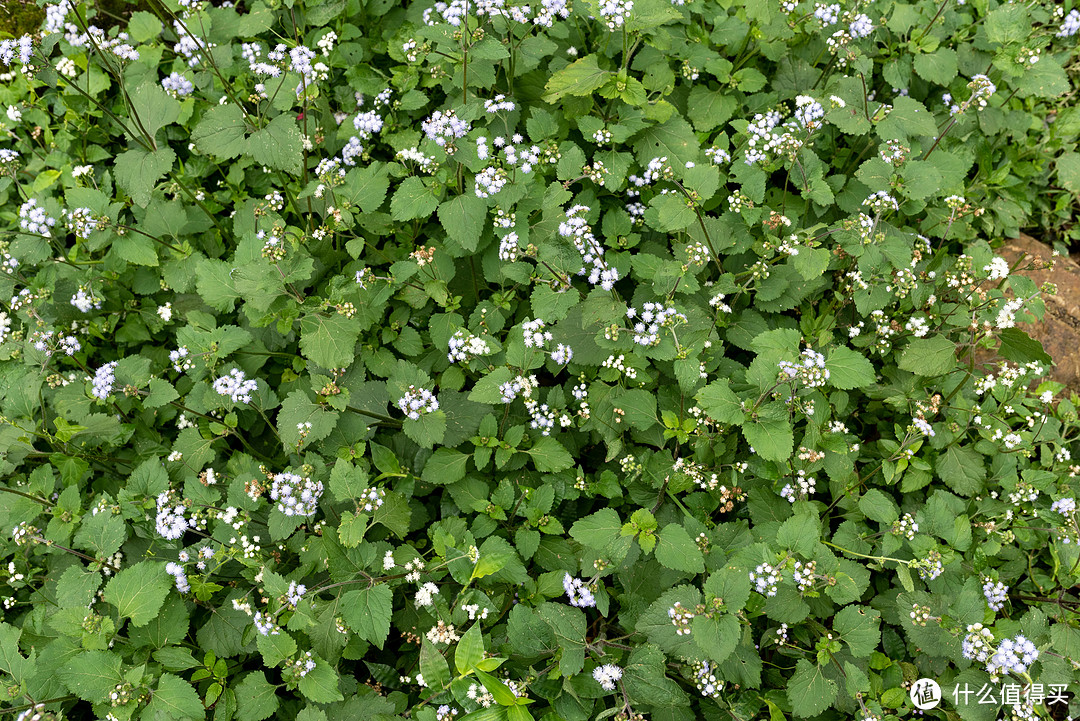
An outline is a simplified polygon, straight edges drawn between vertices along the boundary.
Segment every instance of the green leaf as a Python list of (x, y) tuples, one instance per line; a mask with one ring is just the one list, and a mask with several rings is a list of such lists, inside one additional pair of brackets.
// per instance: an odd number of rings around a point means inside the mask
[(70, 691), (83, 700), (93, 703), (103, 703), (114, 690), (116, 685), (123, 682), (124, 678), (121, 673), (122, 657), (112, 651), (90, 650), (78, 654), (60, 668), (57, 677)]
[(640, 644), (633, 649), (625, 667), (622, 682), (628, 696), (632, 703), (667, 708), (690, 705), (689, 699), (679, 686), (666, 675), (666, 659), (664, 653), (657, 647), (651, 644)]
[(894, 500), (879, 489), (869, 489), (859, 500), (859, 508), (869, 519), (888, 525), (899, 519), (899, 513)]
[(833, 630), (839, 633), (842, 641), (848, 645), (853, 656), (860, 658), (868, 657), (877, 647), (881, 639), (879, 627), (880, 613), (876, 610), (860, 606), (847, 606), (838, 613), (833, 622)]
[(245, 126), (243, 114), (240, 108), (231, 103), (224, 105), (216, 105), (209, 108), (192, 131), (191, 138), (200, 152), (224, 159), (231, 159), (244, 152)]
[(790, 457), (794, 446), (793, 429), (784, 403), (777, 401), (760, 408), (757, 420), (744, 422), (742, 429), (747, 441), (762, 458), (773, 461), (784, 462)]
[(152, 152), (139, 148), (129, 150), (116, 156), (115, 171), (117, 182), (131, 197), (137, 206), (145, 207), (149, 204), (152, 192), (158, 179), (170, 171), (176, 158), (175, 154), (169, 147), (161, 147), (157, 150)]
[(913, 338), (904, 349), (898, 362), (898, 368), (923, 376), (934, 376), (946, 374), (956, 368), (956, 345), (945, 336), (938, 335), (928, 338)]
[(979, 493), (983, 488), (987, 473), (983, 457), (971, 447), (952, 445), (941, 455), (936, 460), (935, 467), (940, 478), (953, 490), (957, 493), (964, 496), (973, 496)]
[(741, 628), (738, 618), (731, 614), (723, 614), (717, 618), (713, 618), (703, 615), (695, 616), (692, 622), (692, 636), (695, 642), (708, 658), (717, 663), (725, 661), (735, 649), (741, 637)]
[(334, 189), (335, 197), (349, 200), (360, 207), (363, 212), (368, 213), (376, 211), (384, 202), (389, 186), (389, 180), (387, 174), (387, 165), (380, 163), (373, 163), (363, 168), (354, 168), (346, 174), (345, 183), (340, 187)]
[(354, 349), (361, 330), (360, 321), (337, 314), (328, 317), (318, 314), (310, 314), (303, 317), (301, 325), (300, 349), (306, 358), (326, 369), (343, 368), (350, 366), (355, 358)]
[(392, 605), (392, 592), (387, 584), (378, 584), (374, 587), (350, 591), (344, 594), (342, 598), (341, 613), (348, 626), (363, 639), (369, 641), (381, 649), (389, 634)]
[(205, 710), (198, 694), (190, 683), (170, 673), (165, 673), (160, 676), (157, 686), (153, 691), (146, 713), (142, 718), (155, 719), (205, 719)]
[(834, 681), (825, 677), (821, 668), (804, 659), (798, 659), (796, 668), (787, 685), (787, 693), (794, 715), (804, 718), (817, 716), (831, 705), (837, 694), (837, 687)]
[(729, 387), (729, 382), (726, 378), (713, 381), (699, 391), (696, 396), (697, 405), (711, 418), (718, 422), (728, 424), (741, 424), (745, 414), (742, 408), (740, 400)]
[(88, 517), (82, 522), (74, 540), (75, 548), (93, 552), (97, 558), (107, 558), (115, 554), (127, 537), (127, 528), (124, 520), (120, 517), (108, 512), (102, 512)]
[(873, 366), (869, 360), (859, 352), (843, 346), (831, 348), (826, 363), (826, 368), (830, 373), (829, 382), (833, 387), (845, 390), (865, 387), (874, 383), (876, 378)]
[(166, 597), (172, 584), (171, 578), (165, 571), (164, 563), (143, 561), (117, 573), (105, 587), (104, 600), (117, 607), (120, 616), (130, 618), (133, 626), (143, 626), (155, 617)]
[(420, 669), (425, 681), (430, 688), (437, 690), (444, 688), (449, 684), (451, 677), (448, 662), (431, 641), (423, 637), (420, 655)]
[(275, 687), (268, 683), (263, 671), (255, 671), (247, 674), (235, 688), (237, 701), (236, 721), (261, 721), (271, 716), (277, 710), (279, 703), (276, 693)]
[(369, 488), (368, 474), (363, 468), (354, 465), (346, 460), (339, 458), (331, 471), (329, 487), (334, 496), (340, 500), (361, 498), (361, 494)]
[(596, 54), (590, 54), (559, 70), (552, 74), (545, 87), (544, 102), (555, 103), (565, 95), (578, 96), (588, 96), (605, 84), (609, 78), (614, 74), (599, 67)]
[[(312, 402), (304, 390), (295, 390), (289, 394), (283, 402), (276, 421), (282, 443), (295, 449), (301, 442), (308, 447), (331, 434), (337, 423), (339, 414)], [(303, 428), (306, 435), (302, 435), (299, 425), (310, 423), (310, 428)]]
[(61, 608), (88, 607), (102, 581), (101, 573), (97, 571), (89, 571), (80, 565), (74, 565), (67, 568), (57, 582), (56, 597)]
[(541, 472), (556, 472), (570, 468), (573, 464), (573, 458), (560, 442), (549, 436), (541, 436), (528, 451), (533, 460), (536, 469)]
[(179, 118), (181, 107), (178, 100), (163, 90), (157, 82), (148, 81), (140, 85), (130, 93), (131, 109), (134, 116), (138, 118), (139, 123), (149, 137), (153, 139), (160, 128), (173, 123)]
[(404, 180), (395, 192), (391, 202), (391, 215), (394, 220), (401, 221), (430, 217), (435, 211), (439, 203), (438, 199), (432, 189), (425, 185), (421, 177), (411, 176)]
[(470, 456), (455, 449), (447, 448), (438, 448), (428, 460), (424, 467), (421, 477), (424, 482), (440, 485), (448, 485), (464, 478)]
[(469, 630), (462, 635), (455, 650), (455, 666), (459, 675), (464, 674), (475, 667), (484, 658), (485, 648), (483, 637), (479, 623), (475, 623)]
[(1031, 27), (1026, 7), (1018, 5), (1006, 4), (996, 8), (987, 15), (985, 25), (987, 38), (994, 43), (1006, 44), (1025, 40), (1030, 33)]
[(535, 609), (539, 616), (551, 629), (563, 654), (559, 663), (561, 675), (565, 677), (573, 676), (581, 671), (584, 666), (586, 619), (585, 615), (581, 610), (562, 603), (545, 602)]
[(786, 548), (805, 556), (811, 556), (820, 536), (820, 521), (817, 516), (806, 513), (800, 513), (784, 521), (777, 531), (776, 542), (781, 548)]
[(316, 658), (316, 667), (300, 679), (298, 687), (302, 694), (309, 700), (316, 703), (331, 703), (344, 700), (344, 696), (339, 689), (339, 677), (337, 671), (329, 664), (321, 658)]
[(1055, 165), (1058, 179), (1062, 186), (1074, 193), (1080, 193), (1080, 153), (1069, 151), (1059, 156), (1055, 161)]
[(1009, 328), (998, 331), (998, 336), (1000, 343), (998, 354), (1004, 358), (1020, 364), (1024, 364), (1034, 361), (1047, 365), (1052, 365), (1053, 361), (1050, 355), (1045, 351), (1041, 342), (1032, 338), (1024, 331), (1018, 328)]
[(473, 194), (460, 194), (438, 206), (438, 217), (449, 238), (461, 245), (466, 251), (473, 252), (477, 249), (487, 215), (487, 203)]
[(622, 525), (618, 512), (610, 508), (606, 508), (576, 521), (570, 529), (570, 536), (583, 545), (594, 550), (602, 551), (619, 538)]
[(916, 73), (926, 80), (947, 87), (958, 74), (958, 63), (956, 51), (948, 47), (941, 47), (932, 53), (916, 55), (913, 61), (913, 66)]
[(150, 409), (158, 408), (167, 404), (179, 398), (179, 394), (175, 389), (172, 384), (167, 381), (160, 378), (154, 378), (149, 381), (149, 394), (143, 400), (143, 407)]
[(302, 169), (303, 146), (300, 132), (294, 119), (289, 114), (281, 114), (276, 117), (265, 127), (252, 134), (244, 143), (244, 153), (250, 156), (255, 162), (270, 168), (298, 175)]
[(700, 549), (683, 526), (677, 523), (672, 523), (663, 527), (659, 534), (659, 541), (655, 549), (655, 554), (658, 561), (666, 567), (671, 569), (695, 574), (705, 572), (704, 559)]

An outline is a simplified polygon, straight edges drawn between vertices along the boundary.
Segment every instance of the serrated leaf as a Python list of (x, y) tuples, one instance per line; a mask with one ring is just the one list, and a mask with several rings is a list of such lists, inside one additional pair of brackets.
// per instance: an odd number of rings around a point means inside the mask
[(130, 618), (131, 625), (138, 627), (144, 625), (156, 616), (172, 585), (172, 579), (165, 571), (165, 564), (148, 561), (143, 561), (133, 566), (123, 569), (114, 576), (105, 587), (104, 600), (117, 608), (120, 616)]
[(874, 383), (876, 378), (872, 363), (862, 354), (852, 349), (842, 346), (831, 348), (826, 363), (826, 369), (830, 372), (829, 383), (836, 388), (847, 390), (868, 386)]
[(446, 485), (456, 482), (465, 476), (468, 460), (470, 456), (455, 449), (447, 448), (438, 448), (428, 460), (424, 467), (421, 477), (424, 482), (440, 485)]
[(311, 314), (303, 317), (301, 324), (300, 348), (305, 357), (326, 369), (342, 368), (350, 366), (355, 358), (354, 349), (361, 330), (360, 321), (336, 314), (328, 317), (318, 314)]
[(231, 159), (244, 152), (245, 126), (243, 114), (238, 106), (231, 104), (211, 106), (203, 115), (199, 122), (192, 131), (191, 138), (200, 152), (224, 159)]
[(236, 717), (237, 721), (262, 721), (274, 714), (279, 705), (275, 687), (267, 682), (265, 675), (262, 671), (255, 671), (247, 674), (235, 688), (237, 703)]
[(881, 634), (879, 629), (880, 613), (876, 610), (860, 606), (846, 606), (835, 616), (833, 623), (833, 630), (839, 633), (841, 640), (848, 645), (853, 656), (857, 658), (864, 658), (870, 655), (877, 647), (881, 639)]
[(163, 146), (152, 152), (139, 148), (129, 150), (116, 156), (115, 171), (117, 182), (131, 197), (138, 206), (145, 207), (149, 204), (152, 192), (158, 180), (170, 171), (176, 158), (175, 154), (170, 148)]
[(683, 526), (677, 523), (671, 523), (661, 529), (655, 551), (656, 559), (666, 567), (671, 569), (695, 574), (705, 572), (704, 559), (700, 549)]
[(547, 82), (543, 98), (544, 102), (555, 103), (565, 95), (580, 96), (588, 96), (605, 84), (613, 74), (600, 68), (598, 64), (596, 54), (590, 54), (553, 73)]
[(303, 151), (303, 145), (300, 132), (295, 121), (290, 115), (282, 114), (276, 117), (265, 127), (253, 133), (244, 143), (244, 153), (250, 156), (255, 162), (270, 168), (296, 174), (300, 174)]
[(392, 592), (387, 584), (378, 584), (374, 587), (350, 591), (342, 596), (341, 614), (348, 626), (363, 639), (369, 641), (381, 649), (389, 634), (392, 605)]
[(806, 718), (817, 716), (831, 705), (836, 696), (837, 687), (834, 681), (825, 677), (823, 670), (805, 659), (798, 659), (796, 668), (787, 685), (787, 694), (794, 714), (799, 717)]
[(175, 675), (169, 673), (165, 673), (160, 676), (157, 686), (152, 692), (151, 699), (146, 711), (146, 718), (155, 720), (162, 719), (205, 719), (205, 710), (198, 694), (190, 683)]
[(533, 447), (527, 451), (532, 458), (537, 470), (543, 472), (556, 472), (567, 469), (573, 465), (573, 458), (561, 443), (550, 436), (543, 436), (534, 443)]
[(432, 215), (438, 206), (439, 202), (434, 192), (419, 177), (411, 176), (404, 180), (395, 192), (391, 201), (391, 215), (394, 220), (405, 221), (420, 218), (426, 218)]
[(898, 364), (899, 368), (923, 376), (933, 376), (942, 375), (951, 371), (956, 367), (956, 344), (943, 336), (934, 336), (930, 338), (914, 338), (910, 341), (901, 354)]

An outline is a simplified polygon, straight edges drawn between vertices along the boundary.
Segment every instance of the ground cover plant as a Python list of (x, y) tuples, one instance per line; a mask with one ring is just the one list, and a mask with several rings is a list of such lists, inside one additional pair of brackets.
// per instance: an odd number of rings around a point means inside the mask
[[(45, 5), (41, 29), (0, 40), (0, 408), (1, 712), (20, 719), (552, 721), (830, 718), (1064, 719), (1080, 669), (1077, 398), (1046, 378), (1052, 361), (1022, 327), (1043, 312), (1041, 289), (994, 252), (1003, 239), (1031, 225), (1068, 244), (1080, 184), (1075, 87), (1080, 11), (1065, 5), (968, 0), (819, 4), (789, 0), (545, 0), (530, 3), (351, 0), (221, 3), (155, 0), (128, 14), (75, 2)], [(918, 678), (936, 679), (945, 698), (924, 711)]]

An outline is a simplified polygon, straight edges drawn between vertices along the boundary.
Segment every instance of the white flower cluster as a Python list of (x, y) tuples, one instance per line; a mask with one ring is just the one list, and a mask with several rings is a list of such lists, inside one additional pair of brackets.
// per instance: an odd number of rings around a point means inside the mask
[(573, 351), (571, 347), (565, 344), (559, 343), (551, 353), (551, 359), (556, 363), (560, 365), (566, 365), (573, 359)]
[(434, 412), (440, 407), (435, 394), (428, 390), (411, 384), (403, 396), (397, 402), (398, 407), (410, 420), (418, 420), (421, 415)]
[(983, 590), (984, 596), (990, 609), (996, 612), (1001, 610), (1004, 606), (1007, 600), (1009, 587), (999, 581), (995, 583), (991, 578), (984, 578)]
[(991, 656), (985, 670), (993, 676), (997, 676), (1006, 673), (1024, 674), (1039, 657), (1039, 652), (1033, 643), (1021, 634), (1019, 634), (1012, 639), (1003, 639), (999, 644), (997, 649)]
[(581, 608), (596, 607), (596, 602), (595, 597), (582, 580), (572, 576), (567, 572), (564, 577), (563, 583), (565, 591), (569, 598), (570, 605)]
[(194, 84), (183, 75), (177, 72), (173, 72), (161, 81), (162, 88), (167, 92), (174, 97), (181, 97), (189, 95), (194, 91)]
[(410, 162), (415, 163), (418, 169), (424, 172), (430, 173), (434, 172), (437, 167), (436, 159), (432, 156), (427, 156), (414, 146), (414, 147), (398, 151), (395, 156), (395, 159), (402, 162)]
[(967, 659), (982, 662), (988, 661), (993, 650), (994, 636), (990, 629), (985, 627), (980, 622), (966, 626), (967, 634), (962, 642), (962, 656)]
[(803, 360), (801, 364), (788, 361), (780, 361), (778, 365), (781, 375), (785, 376), (788, 380), (801, 382), (806, 388), (814, 388), (823, 386), (830, 377), (830, 371), (826, 368), (825, 357), (821, 354), (808, 347), (802, 353)]
[(809, 96), (799, 94), (796, 98), (796, 109), (794, 115), (797, 123), (805, 130), (812, 131), (821, 127), (825, 111), (822, 105)]
[(797, 499), (806, 499), (816, 491), (816, 479), (811, 476), (807, 476), (805, 470), (798, 470), (794, 485), (790, 483), (786, 484), (779, 494), (790, 503), (794, 503)]
[(778, 569), (767, 563), (762, 563), (749, 573), (749, 579), (754, 585), (755, 590), (760, 594), (771, 597), (776, 595), (778, 589), (778, 585), (781, 580), (781, 575)]
[(74, 295), (70, 298), (70, 304), (78, 309), (81, 313), (87, 313), (94, 309), (101, 309), (101, 301), (92, 295), (87, 293), (88, 288), (79, 287)]
[(839, 21), (839, 17), (841, 8), (839, 4), (826, 5), (822, 3), (816, 3), (814, 11), (814, 17), (820, 21), (823, 27), (827, 27), (835, 24)]
[(1080, 10), (1073, 8), (1063, 20), (1056, 36), (1062, 38), (1075, 36), (1080, 30)]
[(295, 608), (300, 602), (307, 589), (306, 585), (299, 584), (295, 581), (291, 581), (287, 590), (286, 599), (289, 605)]
[(29, 62), (33, 52), (33, 38), (29, 35), (24, 35), (16, 39), (8, 39), (0, 40), (0, 63), (8, 67), (16, 61), (24, 65)]
[(661, 327), (678, 325), (687, 322), (687, 317), (672, 306), (665, 307), (661, 303), (645, 302), (639, 315), (637, 308), (629, 307), (626, 313), (628, 319), (640, 318), (633, 326), (633, 341), (639, 345), (647, 347), (656, 345), (660, 343), (659, 331)]
[(897, 211), (899, 207), (897, 200), (885, 191), (877, 191), (869, 196), (863, 201), (862, 205), (870, 207), (877, 213), (881, 213), (887, 210)]
[(502, 397), (502, 402), (507, 403), (512, 403), (517, 397), (522, 396), (529, 397), (538, 384), (537, 380), (535, 376), (519, 376), (514, 379), (504, 383), (499, 386), (499, 391)]
[(256, 379), (247, 379), (243, 370), (234, 368), (226, 375), (215, 380), (212, 387), (219, 395), (229, 396), (234, 403), (251, 403), (251, 393), (256, 392), (258, 387)]
[(614, 691), (616, 688), (616, 683), (621, 679), (623, 672), (619, 666), (612, 664), (605, 664), (594, 669), (592, 674), (595, 681), (606, 691)]
[(427, 607), (432, 605), (434, 596), (439, 594), (439, 589), (433, 582), (426, 582), (416, 592), (414, 600), (415, 604), (419, 607)]
[(158, 495), (156, 501), (157, 512), (156, 519), (156, 530), (159, 535), (168, 540), (176, 540), (183, 536), (189, 527), (189, 523), (185, 516), (185, 507), (181, 504), (174, 503), (168, 490)]
[(301, 516), (310, 517), (316, 513), (319, 500), (323, 492), (323, 483), (309, 478), (290, 473), (279, 473), (274, 476), (270, 493), (270, 497), (277, 502), (277, 508), (287, 516)]
[(588, 274), (588, 282), (592, 285), (599, 285), (603, 290), (610, 291), (619, 279), (618, 271), (607, 265), (604, 259), (604, 250), (593, 234), (591, 229), (584, 217), (590, 210), (588, 206), (577, 204), (566, 210), (565, 214), (566, 220), (559, 225), (558, 232), (561, 237), (569, 238), (582, 257), (583, 266), (578, 275)]
[(542, 349), (546, 341), (550, 341), (553, 337), (551, 332), (544, 330), (546, 325), (542, 319), (526, 320), (522, 325), (523, 337), (525, 347)]
[(21, 229), (29, 233), (41, 235), (47, 238), (51, 238), (51, 230), (56, 224), (56, 219), (48, 215), (44, 208), (38, 204), (37, 199), (31, 198), (24, 202), (20, 207), (18, 214)]
[(103, 227), (108, 222), (107, 218), (96, 218), (90, 209), (84, 207), (64, 212), (65, 224), (78, 239), (87, 239), (93, 231)]
[(516, 109), (516, 105), (512, 100), (508, 100), (504, 94), (497, 94), (494, 98), (485, 100), (484, 106), (487, 113), (495, 113), (503, 111), (510, 112)]
[(721, 691), (724, 687), (724, 681), (716, 677), (719, 672), (717, 667), (713, 662), (707, 661), (700, 661), (693, 664), (693, 680), (695, 685), (704, 697), (712, 698), (714, 699), (719, 697)]
[(117, 365), (116, 360), (105, 364), (98, 368), (93, 379), (93, 384), (92, 395), (101, 400), (105, 400), (112, 392), (115, 381), (115, 377), (114, 372)]
[(613, 31), (619, 28), (623, 27), (633, 8), (633, 0), (600, 0), (599, 7), (600, 16), (605, 23), (609, 30)]
[(1076, 500), (1070, 497), (1068, 498), (1063, 498), (1053, 502), (1050, 510), (1063, 515), (1068, 515), (1075, 512), (1077, 507)]
[(169, 352), (169, 359), (173, 366), (174, 370), (181, 373), (194, 367), (189, 356), (189, 352), (186, 346), (182, 346), (177, 349)]
[(437, 111), (421, 123), (421, 127), (426, 136), (440, 146), (446, 148), (448, 153), (453, 153), (453, 141), (465, 136), (471, 128), (470, 123), (458, 117), (453, 109), (445, 111)]
[(458, 329), (449, 340), (448, 360), (452, 363), (457, 362), (467, 362), (472, 359), (490, 354), (491, 350), (487, 342), (465, 329)]
[(677, 601), (668, 611), (669, 618), (676, 629), (676, 634), (682, 636), (692, 634), (692, 622), (696, 614), (692, 611), (684, 607)]
[(906, 513), (900, 518), (892, 523), (891, 532), (895, 535), (904, 537), (912, 541), (920, 528), (910, 513)]
[(183, 566), (175, 562), (168, 562), (165, 569), (168, 574), (174, 577), (175, 586), (178, 592), (183, 593), (190, 591), (190, 585)]

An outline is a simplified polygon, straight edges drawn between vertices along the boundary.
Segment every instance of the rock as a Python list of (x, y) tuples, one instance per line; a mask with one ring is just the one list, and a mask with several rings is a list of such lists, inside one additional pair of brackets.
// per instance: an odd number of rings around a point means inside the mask
[(1013, 266), (1022, 255), (1029, 256), (1025, 266), (1032, 260), (1053, 261), (1053, 267), (1045, 270), (1028, 269), (1021, 272), (1040, 286), (1047, 281), (1057, 286), (1057, 295), (1043, 295), (1045, 313), (1041, 321), (1017, 326), (1043, 344), (1045, 350), (1054, 360), (1055, 366), (1049, 375), (1050, 379), (1063, 383), (1072, 391), (1080, 393), (1080, 264), (1066, 256), (1054, 256), (1050, 246), (1022, 233), (1018, 238), (1009, 240), (997, 252)]

